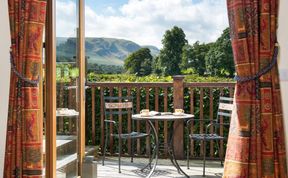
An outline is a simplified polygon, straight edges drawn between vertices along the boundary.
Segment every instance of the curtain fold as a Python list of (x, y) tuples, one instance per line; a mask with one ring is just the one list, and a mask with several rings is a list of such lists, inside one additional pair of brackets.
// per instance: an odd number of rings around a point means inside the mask
[[(276, 35), (277, 26), (278, 4), (278, 0), (227, 0), (230, 29), (231, 38), (236, 70), (239, 78), (246, 79), (250, 76), (257, 76), (257, 74), (261, 74), (259, 78), (245, 82), (237, 82), (235, 93), (235, 109), (232, 115), (224, 168), (224, 178), (287, 178), (284, 130), (279, 80), (277, 65), (272, 65), (273, 53), (278, 51)], [(273, 68), (268, 72), (262, 75), (262, 71), (269, 66)]]
[(8, 0), (11, 37), (11, 50), (10, 54), (11, 66), (10, 92), (9, 99), (9, 106), (7, 130), (6, 141), (4, 177), (9, 178), (13, 177), (17, 178), (34, 177), (32, 178), (42, 177), (43, 161), (43, 148), (42, 144), (43, 140), (43, 122), (40, 111), (40, 106), (43, 104), (38, 100), (41, 93), (38, 86), (40, 71), (40, 65), (42, 65), (42, 47), (43, 31), (46, 18), (46, 0)]

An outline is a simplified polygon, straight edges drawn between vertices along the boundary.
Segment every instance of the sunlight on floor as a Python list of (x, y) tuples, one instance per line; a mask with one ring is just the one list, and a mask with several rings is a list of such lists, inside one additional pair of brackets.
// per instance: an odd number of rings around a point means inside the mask
[[(150, 172), (147, 169), (143, 171), (139, 170), (142, 168), (148, 163), (148, 160), (143, 158), (136, 158), (132, 164), (129, 158), (122, 158), (121, 169), (122, 173), (118, 173), (118, 157), (110, 157), (105, 160), (105, 164), (103, 167), (100, 160), (98, 163), (98, 173), (97, 178), (125, 178), (140, 177), (144, 177)], [(152, 177), (163, 178), (183, 178), (184, 176), (178, 173), (176, 169), (172, 164), (169, 159), (160, 159), (155, 171)], [(186, 161), (178, 161), (178, 162), (185, 173), (186, 173), (192, 178), (202, 177), (202, 160), (190, 160), (190, 169), (187, 169), (186, 165)], [(207, 161), (206, 170), (206, 177), (216, 178), (222, 176), (223, 166), (222, 168), (219, 161)]]

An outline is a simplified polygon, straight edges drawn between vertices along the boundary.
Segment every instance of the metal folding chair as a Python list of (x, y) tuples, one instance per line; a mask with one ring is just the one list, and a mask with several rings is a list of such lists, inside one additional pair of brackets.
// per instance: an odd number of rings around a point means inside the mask
[[(219, 150), (219, 141), (224, 139), (226, 138), (217, 133), (218, 128), (222, 125), (223, 126), (229, 126), (230, 122), (231, 115), (233, 108), (233, 98), (224, 97), (220, 97), (219, 102), (218, 110), (216, 119), (191, 119), (186, 122), (186, 123), (188, 130), (188, 134), (190, 129), (190, 125), (192, 121), (197, 122), (208, 122), (210, 123), (206, 126), (205, 133), (197, 134), (189, 134), (187, 137), (187, 169), (189, 169), (189, 163), (190, 157), (189, 159), (190, 149), (190, 140), (201, 141), (203, 141), (204, 144), (203, 149), (203, 177), (205, 177), (206, 157), (206, 141), (210, 141), (213, 140), (217, 141), (217, 146)], [(220, 123), (220, 116), (224, 118), (224, 117), (230, 119), (226, 122)], [(213, 133), (208, 133), (211, 127), (213, 127)], [(221, 158), (221, 164), (223, 167), (223, 161)]]
[[(132, 127), (131, 132), (122, 132), (122, 122), (118, 122), (120, 117), (124, 119), (124, 118), (131, 119), (131, 115), (133, 114), (133, 98), (131, 97), (104, 97), (104, 102), (105, 118), (104, 123), (105, 121), (105, 131), (106, 129), (105, 137), (105, 141), (102, 160), (102, 165), (104, 165), (106, 149), (107, 149), (107, 145), (108, 139), (110, 136), (114, 138), (119, 139), (118, 144), (118, 150), (119, 152), (118, 157), (119, 173), (121, 173), (121, 156), (122, 144), (122, 140), (126, 140), (131, 139), (131, 162), (133, 162), (134, 151), (133, 147), (134, 143), (134, 140), (137, 139), (146, 137), (150, 135), (150, 133), (135, 132), (134, 127), (133, 120), (131, 120), (131, 123)], [(113, 132), (109, 131), (109, 127), (112, 123), (113, 127)], [(125, 118), (124, 115), (128, 115)]]

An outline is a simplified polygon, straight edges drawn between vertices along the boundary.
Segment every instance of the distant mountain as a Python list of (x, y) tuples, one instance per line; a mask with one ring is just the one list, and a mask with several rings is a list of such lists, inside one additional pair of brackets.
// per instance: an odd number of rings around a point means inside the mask
[(146, 45), (144, 46), (140, 46), (143, 48), (149, 48), (151, 52), (152, 56), (157, 56), (160, 52), (160, 51), (157, 47), (150, 45)]
[(57, 37), (56, 40), (56, 46), (60, 46), (58, 45), (65, 43), (68, 39), (68, 37)]
[[(153, 46), (141, 46), (134, 42), (128, 40), (111, 38), (95, 38), (89, 37), (85, 39), (86, 56), (89, 56), (88, 63), (93, 63), (109, 65), (123, 65), (125, 58), (130, 54), (134, 52), (143, 47), (146, 47), (150, 49), (153, 56), (158, 55), (160, 51), (157, 47)], [(57, 46), (57, 61), (68, 61), (74, 57), (72, 56), (76, 56), (76, 39), (72, 38), (58, 37), (56, 42)]]

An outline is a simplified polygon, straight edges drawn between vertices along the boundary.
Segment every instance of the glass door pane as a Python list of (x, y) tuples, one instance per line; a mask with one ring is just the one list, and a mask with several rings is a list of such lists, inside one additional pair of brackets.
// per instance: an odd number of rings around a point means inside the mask
[(79, 99), (78, 95), (79, 83), (79, 64), (78, 45), (79, 41), (78, 36), (78, 0), (56, 0), (56, 73), (56, 95), (57, 99), (56, 122), (56, 145), (57, 149), (56, 176), (58, 178), (69, 178), (78, 176), (78, 153), (79, 151), (78, 146), (79, 126), (78, 120), (80, 119), (79, 114)]

